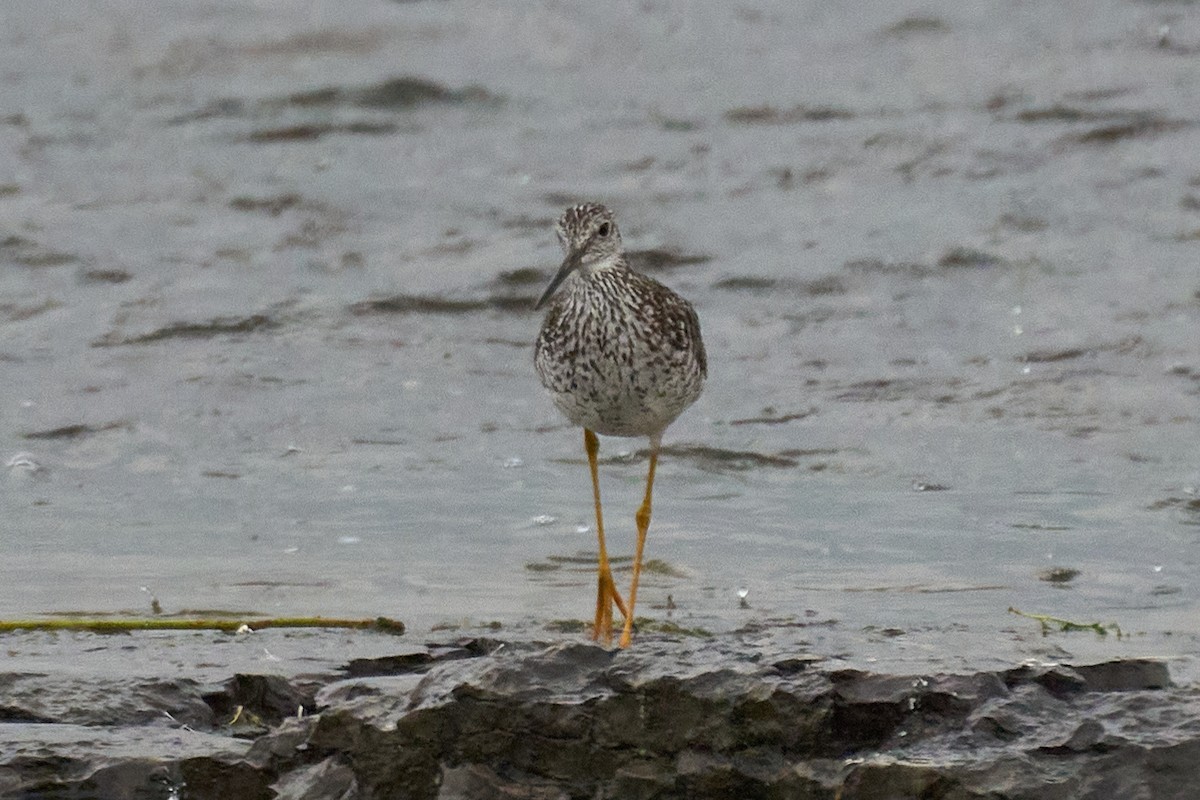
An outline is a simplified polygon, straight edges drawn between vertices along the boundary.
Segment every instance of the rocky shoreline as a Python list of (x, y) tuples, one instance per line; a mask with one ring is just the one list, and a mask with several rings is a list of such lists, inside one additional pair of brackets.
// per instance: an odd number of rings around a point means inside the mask
[[(1200, 769), (1200, 696), (1195, 687), (1174, 685), (1162, 660), (1126, 659), (1090, 664), (1030, 664), (964, 674), (895, 675), (852, 669), (790, 647), (766, 644), (732, 634), (703, 639), (644, 636), (631, 651), (616, 652), (574, 639), (556, 642), (478, 637), (414, 646), (392, 641), (393, 654), (359, 658), (307, 673), (288, 668), (225, 672), (214, 661), (192, 675), (168, 677), (145, 665), (134, 678), (114, 669), (101, 676), (33, 669), (0, 673), (0, 798), (429, 798), (896, 798), (1191, 797)], [(123, 638), (125, 651), (139, 650), (137, 636)]]

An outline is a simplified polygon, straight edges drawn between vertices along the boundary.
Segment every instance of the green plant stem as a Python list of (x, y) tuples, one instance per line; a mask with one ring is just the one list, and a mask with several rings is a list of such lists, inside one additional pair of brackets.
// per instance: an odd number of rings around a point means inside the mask
[(1008, 607), (1009, 613), (1034, 620), (1040, 623), (1043, 635), (1049, 634), (1056, 625), (1059, 632), (1067, 632), (1088, 630), (1096, 633), (1101, 636), (1106, 636), (1111, 632), (1119, 639), (1123, 637), (1122, 629), (1115, 623), (1102, 624), (1098, 622), (1086, 623), (1077, 622), (1044, 614), (1032, 613), (1022, 611), (1013, 607)]
[(393, 634), (404, 634), (405, 626), (401, 621), (382, 617), (371, 619), (336, 619), (317, 617), (286, 617), (235, 619), (197, 618), (128, 618), (124, 619), (82, 618), (52, 618), (44, 619), (0, 620), (0, 633), (21, 630), (62, 631), (81, 631), (97, 633), (116, 633), (157, 630), (212, 630), (235, 633), (245, 627), (251, 630), (260, 630), (268, 628), (351, 629), (373, 630)]

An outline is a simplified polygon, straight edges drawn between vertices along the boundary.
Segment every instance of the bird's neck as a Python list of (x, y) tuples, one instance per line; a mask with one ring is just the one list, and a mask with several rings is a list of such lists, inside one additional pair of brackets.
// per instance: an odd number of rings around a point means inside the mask
[(628, 264), (623, 253), (617, 252), (608, 254), (590, 263), (586, 263), (581, 266), (580, 272), (586, 277), (605, 272), (616, 270), (628, 269)]

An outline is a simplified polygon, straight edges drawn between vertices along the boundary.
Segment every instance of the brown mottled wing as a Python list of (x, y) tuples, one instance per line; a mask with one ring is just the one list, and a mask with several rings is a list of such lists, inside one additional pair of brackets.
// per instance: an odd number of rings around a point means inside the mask
[(703, 378), (707, 379), (707, 360), (705, 347), (701, 336), (699, 319), (692, 305), (687, 301), (681, 298), (684, 312), (683, 317), (684, 322), (682, 333), (685, 338), (693, 343), (700, 372)]
[(662, 310), (670, 319), (672, 323), (669, 327), (669, 341), (672, 349), (678, 353), (693, 351), (702, 378), (707, 379), (707, 359), (701, 333), (699, 318), (690, 302), (656, 280), (647, 276), (635, 272), (636, 280), (648, 289), (646, 294), (655, 298), (666, 307)]

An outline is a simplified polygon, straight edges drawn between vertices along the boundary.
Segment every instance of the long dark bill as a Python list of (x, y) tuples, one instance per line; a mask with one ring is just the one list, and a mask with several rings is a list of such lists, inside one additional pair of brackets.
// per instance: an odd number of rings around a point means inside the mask
[(555, 275), (535, 305), (535, 310), (541, 309), (547, 301), (566, 278), (580, 266), (584, 248), (569, 252)]

